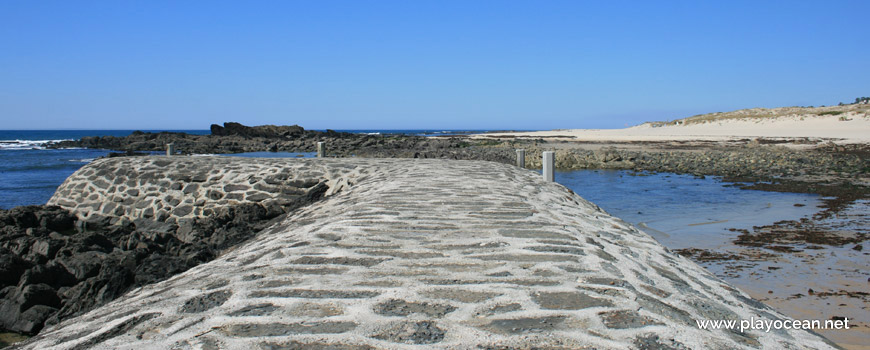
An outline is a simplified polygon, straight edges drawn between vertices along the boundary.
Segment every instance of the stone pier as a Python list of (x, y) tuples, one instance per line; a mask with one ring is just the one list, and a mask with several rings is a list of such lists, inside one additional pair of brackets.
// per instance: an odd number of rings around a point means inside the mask
[[(280, 201), (303, 180), (330, 186), (326, 199), (297, 210), (248, 242), (207, 263), (162, 282), (139, 288), (102, 307), (47, 329), (20, 347), (29, 349), (138, 348), (185, 349), (498, 349), (814, 349), (833, 348), (825, 339), (803, 330), (701, 330), (695, 321), (713, 319), (786, 319), (682, 256), (675, 255), (648, 236), (556, 183), (544, 181), (539, 173), (503, 164), (445, 160), (395, 159), (260, 159), (177, 156), (98, 160), (76, 172), (58, 191), (52, 201), (87, 216), (103, 212), (104, 205), (115, 204), (110, 212), (135, 219), (163, 204), (163, 190), (174, 200), (161, 220), (176, 220), (208, 214), (206, 210), (241, 201)], [(201, 210), (176, 211), (186, 203)], [(196, 190), (184, 191), (195, 182)]]

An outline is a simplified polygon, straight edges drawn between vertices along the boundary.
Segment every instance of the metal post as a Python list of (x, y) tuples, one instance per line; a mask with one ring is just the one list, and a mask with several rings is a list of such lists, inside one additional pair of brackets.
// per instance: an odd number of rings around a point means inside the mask
[(525, 150), (523, 149), (518, 149), (516, 150), (517, 158), (517, 166), (521, 168), (525, 168)]
[(542, 171), (543, 177), (545, 181), (554, 182), (554, 151), (543, 151), (542, 154), (542, 163), (543, 167)]
[(170, 143), (166, 144), (166, 154), (167, 156), (171, 156), (175, 154), (175, 149), (173, 143)]
[(326, 142), (317, 142), (317, 156), (318, 158), (322, 158), (326, 156), (325, 143)]

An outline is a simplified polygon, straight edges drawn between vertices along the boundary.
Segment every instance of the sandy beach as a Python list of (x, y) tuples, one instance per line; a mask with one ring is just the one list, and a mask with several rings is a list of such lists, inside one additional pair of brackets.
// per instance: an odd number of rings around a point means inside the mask
[(841, 108), (837, 110), (825, 110), (836, 107), (816, 108), (795, 108), (753, 109), (724, 113), (710, 114), (683, 119), (668, 123), (664, 122), (651, 122), (623, 129), (564, 129), (545, 131), (498, 133), (473, 135), (478, 138), (542, 138), (552, 140), (598, 142), (619, 142), (642, 141), (651, 142), (674, 141), (737, 141), (754, 138), (799, 140), (803, 144), (812, 144), (829, 141), (839, 144), (863, 144), (870, 143), (870, 116), (867, 105), (857, 105), (853, 108)]

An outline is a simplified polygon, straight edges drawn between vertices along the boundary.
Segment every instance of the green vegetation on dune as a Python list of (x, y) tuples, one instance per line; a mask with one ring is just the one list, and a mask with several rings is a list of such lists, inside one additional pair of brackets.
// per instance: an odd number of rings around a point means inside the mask
[(821, 115), (839, 115), (845, 113), (842, 111), (825, 111), (827, 112), (822, 112), (817, 115), (823, 116)]
[[(738, 110), (729, 112), (719, 112), (697, 115), (685, 118), (667, 121), (648, 122), (653, 127), (658, 127), (676, 125), (685, 125), (732, 120), (752, 120), (759, 121), (767, 119), (790, 116), (792, 117), (809, 118), (820, 116), (835, 116), (845, 114), (851, 117), (870, 117), (870, 97), (858, 97), (853, 104), (841, 104), (837, 106), (805, 107), (756, 108)], [(847, 116), (842, 116), (840, 120), (850, 120), (845, 118)]]

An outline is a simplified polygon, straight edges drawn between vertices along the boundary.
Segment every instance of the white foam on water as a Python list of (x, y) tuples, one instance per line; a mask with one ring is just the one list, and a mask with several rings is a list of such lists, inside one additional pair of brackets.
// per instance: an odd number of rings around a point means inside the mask
[(22, 150), (41, 149), (45, 149), (45, 145), (52, 142), (69, 141), (67, 140), (0, 140), (0, 150)]

